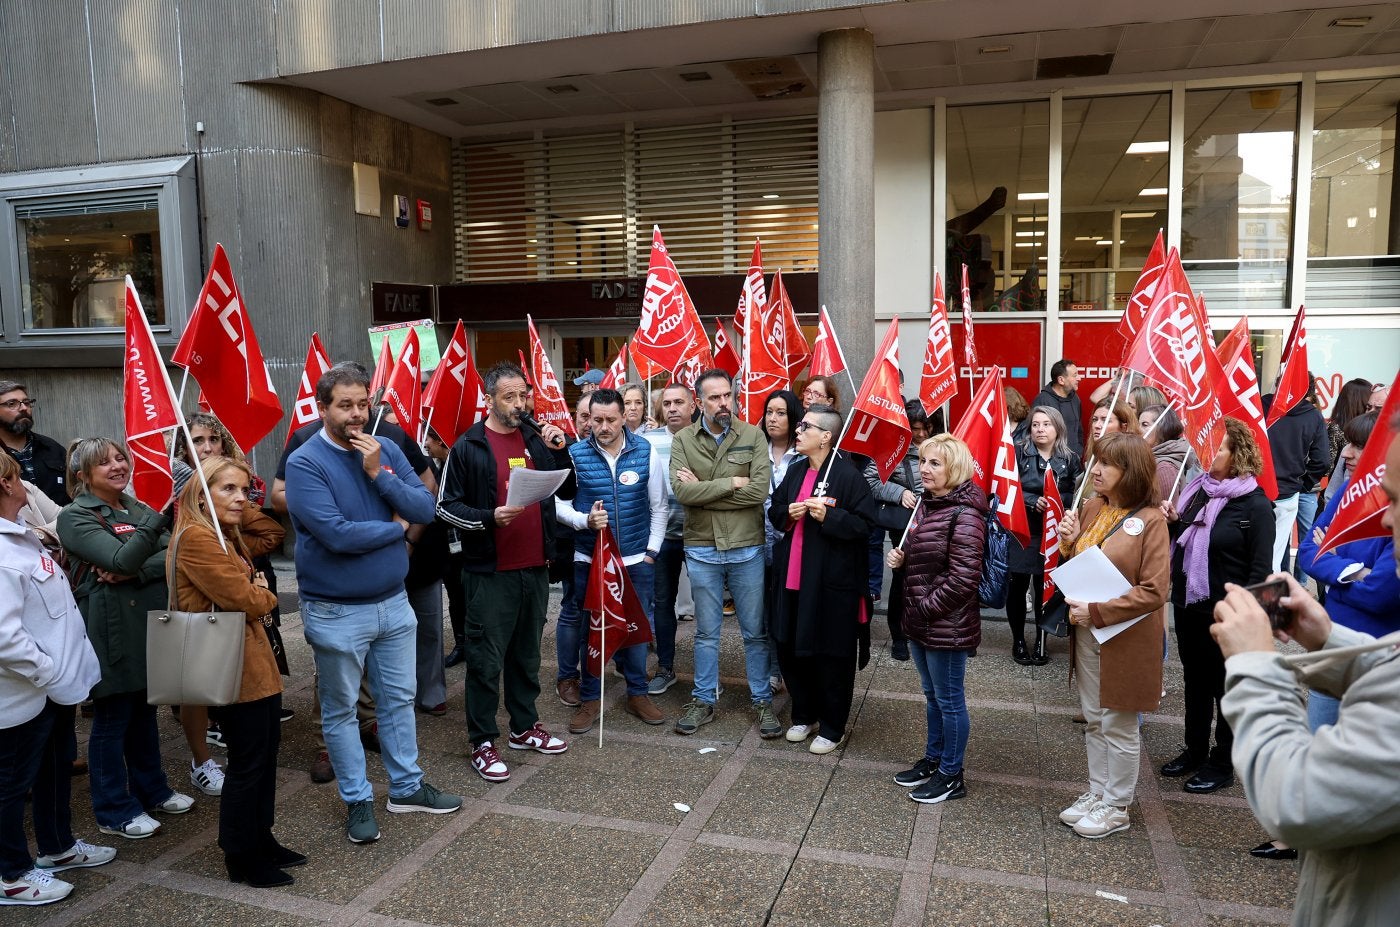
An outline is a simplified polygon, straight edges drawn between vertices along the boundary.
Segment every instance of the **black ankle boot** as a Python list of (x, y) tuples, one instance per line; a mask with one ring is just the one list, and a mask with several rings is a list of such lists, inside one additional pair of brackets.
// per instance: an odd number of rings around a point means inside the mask
[(1013, 644), (1012, 656), (1014, 661), (1020, 665), (1031, 665), (1032, 661), (1030, 657), (1024, 640), (1018, 636)]
[(465, 659), (463, 641), (457, 640), (454, 645), (453, 649), (449, 652), (444, 661), (445, 668), (450, 668), (463, 663)]
[(248, 884), (253, 887), (279, 887), (293, 884), (295, 880), (292, 876), (273, 865), (265, 858), (258, 854), (225, 854), (225, 865), (231, 882)]
[(1035, 645), (1031, 661), (1033, 665), (1040, 666), (1048, 665), (1048, 655), (1046, 651), (1047, 635), (1043, 630), (1037, 629)]
[(273, 839), (271, 846), (262, 854), (262, 858), (273, 867), (285, 869), (305, 865), (308, 861), (308, 856), (282, 846)]

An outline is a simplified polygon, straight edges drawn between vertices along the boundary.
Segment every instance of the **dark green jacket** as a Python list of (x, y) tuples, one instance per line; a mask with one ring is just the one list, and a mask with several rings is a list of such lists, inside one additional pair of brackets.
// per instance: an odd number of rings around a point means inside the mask
[[(70, 559), (71, 572), (82, 573), (73, 593), (85, 620), (89, 638), (97, 654), (102, 676), (91, 695), (101, 697), (143, 690), (147, 687), (146, 660), (146, 623), (148, 610), (167, 608), (168, 594), (165, 578), (165, 551), (169, 541), (168, 518), (127, 495), (121, 497), (125, 512), (114, 509), (93, 495), (84, 491), (60, 513), (57, 524), (59, 538)], [(133, 577), (121, 583), (99, 583), (96, 568)], [(91, 568), (77, 565), (74, 560), (89, 564)]]

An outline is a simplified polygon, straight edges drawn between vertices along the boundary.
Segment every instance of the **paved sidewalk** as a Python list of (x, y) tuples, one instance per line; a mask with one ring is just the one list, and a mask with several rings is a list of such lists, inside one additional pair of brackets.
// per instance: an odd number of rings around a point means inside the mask
[[(725, 623), (719, 719), (688, 739), (642, 723), (620, 711), (621, 680), (607, 679), (604, 747), (594, 734), (575, 738), (562, 757), (507, 751), (512, 780), (490, 787), (469, 770), (460, 667), (449, 670), (449, 713), (443, 718), (418, 717), (422, 764), (431, 782), (470, 797), (462, 811), (446, 817), (384, 813), (384, 772), (376, 756), (369, 757), (383, 839), (356, 847), (343, 837), (344, 809), (333, 784), (312, 785), (305, 771), (316, 745), (310, 722), (310, 654), (294, 610), (282, 625), (294, 672), (286, 698), (298, 714), (284, 726), (277, 834), (283, 843), (312, 857), (289, 889), (259, 890), (226, 882), (216, 841), (217, 799), (200, 797), (192, 814), (170, 818), (154, 839), (120, 842), (118, 860), (104, 868), (66, 873), (78, 887), (70, 900), (43, 908), (7, 910), (5, 925), (132, 927), (245, 924), (273, 927), (433, 925), (786, 925), (1230, 925), (1287, 923), (1296, 883), (1293, 866), (1251, 859), (1246, 850), (1264, 839), (1237, 785), (1211, 796), (1188, 796), (1154, 769), (1180, 749), (1181, 668), (1173, 653), (1163, 714), (1146, 719), (1146, 755), (1131, 831), (1095, 842), (1077, 838), (1055, 818), (1085, 787), (1085, 756), (1067, 676), (1067, 644), (1056, 640), (1046, 668), (1019, 667), (1010, 660), (1007, 626), (988, 620), (983, 647), (967, 672), (973, 729), (967, 757), (968, 798), (944, 805), (917, 806), (890, 779), (922, 751), (925, 715), (914, 668), (890, 659), (882, 621), (877, 618), (875, 654), (859, 678), (847, 747), (819, 759), (797, 744), (760, 740), (748, 702), (737, 626)], [(186, 749), (176, 723), (162, 710), (165, 764), (176, 787), (189, 790)], [(657, 701), (672, 719), (688, 697), (691, 622), (681, 624), (679, 683)], [(553, 697), (553, 662), (542, 667), (541, 715), (547, 727), (563, 735), (571, 711)], [(77, 833), (96, 840), (86, 780), (73, 793)], [(294, 580), (282, 573), (283, 599), (295, 609)], [(552, 620), (546, 629), (545, 660), (554, 653)], [(786, 721), (786, 697), (774, 702)]]

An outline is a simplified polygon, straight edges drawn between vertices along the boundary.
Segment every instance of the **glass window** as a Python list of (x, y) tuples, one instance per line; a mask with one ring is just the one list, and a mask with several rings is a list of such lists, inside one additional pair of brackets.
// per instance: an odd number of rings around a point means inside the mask
[(123, 327), (125, 277), (130, 274), (142, 296), (143, 306), (153, 327), (166, 324), (161, 258), (158, 191), (127, 194), (110, 197), (69, 197), (16, 202), (15, 211), (19, 248), (23, 324), (25, 331)]
[(1167, 93), (1066, 100), (1063, 105), (1061, 259), (1061, 310), (1123, 310), (1159, 229), (1166, 227), (1170, 120), (1170, 97)]
[(1400, 103), (1400, 78), (1317, 84), (1314, 122), (1306, 304), (1319, 307), (1360, 307), (1393, 306), (1400, 302), (1400, 228), (1391, 223), (1397, 114)]
[(1186, 95), (1181, 255), (1195, 287), (1214, 308), (1249, 310), (1281, 307), (1286, 303), (1291, 231), (1297, 91), (1293, 85), (1241, 89), (1189, 91)]
[(962, 265), (967, 263), (974, 310), (1044, 310), (1045, 263), (1048, 259), (1046, 234), (1048, 221), (1049, 102), (1033, 102), (953, 107), (948, 108), (947, 155), (948, 221), (945, 237), (947, 257), (949, 300), (956, 302)]

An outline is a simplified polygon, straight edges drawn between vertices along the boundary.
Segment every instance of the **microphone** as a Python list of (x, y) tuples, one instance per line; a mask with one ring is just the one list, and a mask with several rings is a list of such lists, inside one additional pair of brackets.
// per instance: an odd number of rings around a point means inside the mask
[[(521, 423), (529, 427), (538, 435), (542, 437), (542, 427), (540, 423), (532, 417), (528, 411), (522, 411), (519, 416)], [(567, 438), (564, 438), (562, 442), (553, 444), (554, 448), (562, 448), (567, 442)]]

